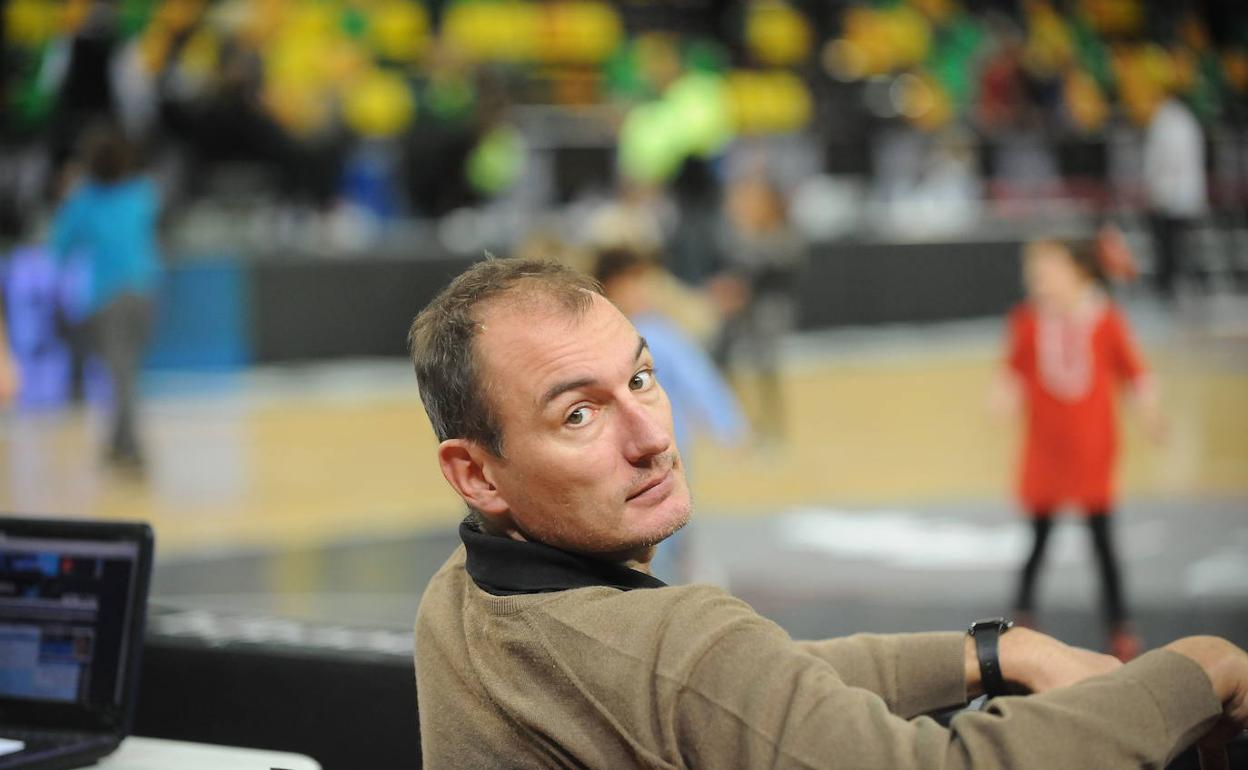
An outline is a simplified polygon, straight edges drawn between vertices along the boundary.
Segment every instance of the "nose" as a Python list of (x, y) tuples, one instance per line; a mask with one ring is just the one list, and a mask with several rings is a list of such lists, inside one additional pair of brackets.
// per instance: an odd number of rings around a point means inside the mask
[(645, 460), (668, 451), (672, 445), (670, 407), (666, 398), (659, 399), (651, 403), (644, 403), (631, 394), (620, 402), (625, 455), (631, 464), (642, 464)]

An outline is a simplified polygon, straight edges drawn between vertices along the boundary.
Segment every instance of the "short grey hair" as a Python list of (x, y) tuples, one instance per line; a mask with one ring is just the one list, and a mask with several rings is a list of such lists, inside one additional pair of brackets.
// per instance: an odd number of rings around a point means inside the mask
[(439, 441), (460, 437), (477, 442), (499, 457), (503, 454), (503, 434), (482, 379), (474, 342), (479, 329), (482, 304), (494, 301), (540, 299), (579, 317), (592, 305), (592, 295), (603, 293), (597, 281), (557, 262), (540, 260), (490, 259), (476, 263), (457, 277), (415, 317), (408, 334), (408, 345), (424, 407)]

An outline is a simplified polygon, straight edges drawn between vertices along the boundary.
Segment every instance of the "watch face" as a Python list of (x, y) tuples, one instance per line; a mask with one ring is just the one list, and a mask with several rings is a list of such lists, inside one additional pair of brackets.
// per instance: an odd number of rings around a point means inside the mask
[(982, 619), (974, 621), (968, 630), (971, 635), (975, 635), (977, 631), (991, 629), (1002, 632), (1010, 628), (1014, 625), (1014, 621), (1001, 617)]

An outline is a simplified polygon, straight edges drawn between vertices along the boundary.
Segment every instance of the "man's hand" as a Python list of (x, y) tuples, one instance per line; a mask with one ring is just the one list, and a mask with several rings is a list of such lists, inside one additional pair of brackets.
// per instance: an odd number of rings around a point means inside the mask
[[(1030, 629), (1017, 626), (1000, 636), (999, 649), (1002, 676), (1009, 683), (1033, 694), (1070, 685), (1091, 677), (1111, 672), (1123, 664), (1113, 657), (1068, 645), (1054, 638)], [(967, 636), (966, 669), (968, 694), (974, 697), (983, 692), (973, 638)]]
[(1166, 649), (1185, 655), (1201, 666), (1209, 677), (1215, 695), (1223, 705), (1223, 715), (1197, 743), (1202, 770), (1225, 770), (1230, 767), (1224, 745), (1248, 728), (1248, 653), (1223, 639), (1209, 636), (1186, 637), (1167, 645)]

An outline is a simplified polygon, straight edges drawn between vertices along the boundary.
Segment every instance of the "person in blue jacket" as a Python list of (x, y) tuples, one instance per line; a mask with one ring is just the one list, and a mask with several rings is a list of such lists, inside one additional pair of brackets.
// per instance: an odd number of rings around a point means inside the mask
[(108, 464), (127, 471), (142, 471), (144, 460), (137, 428), (138, 371), (152, 325), (155, 292), (161, 271), (156, 234), (160, 197), (153, 181), (136, 173), (135, 151), (124, 135), (113, 125), (100, 125), (87, 134), (84, 143), (85, 180), (70, 192), (56, 213), (50, 231), (50, 251), (58, 262), (81, 257), (89, 264), (88, 327), (92, 348), (103, 360), (112, 379), (114, 400), (112, 427), (105, 455)]
[[(629, 319), (646, 342), (654, 361), (657, 378), (671, 404), (674, 440), (688, 473), (693, 439), (697, 432), (704, 431), (721, 444), (742, 445), (747, 437), (748, 424), (737, 399), (706, 352), (655, 306), (649, 277), (661, 267), (643, 255), (627, 249), (611, 248), (598, 253), (593, 274), (603, 288), (604, 294)], [(653, 573), (669, 582), (684, 582), (690, 579), (691, 567), (685, 531), (681, 531), (668, 538), (659, 549), (652, 564)]]

